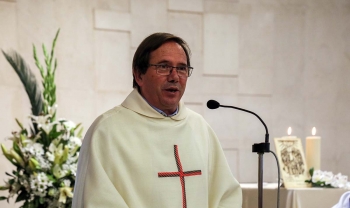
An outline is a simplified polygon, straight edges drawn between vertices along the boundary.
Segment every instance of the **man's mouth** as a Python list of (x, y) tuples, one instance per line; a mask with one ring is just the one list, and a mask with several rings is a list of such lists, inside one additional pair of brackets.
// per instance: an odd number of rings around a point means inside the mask
[(166, 90), (166, 91), (174, 93), (175, 92), (180, 91), (176, 88), (169, 88), (167, 89)]

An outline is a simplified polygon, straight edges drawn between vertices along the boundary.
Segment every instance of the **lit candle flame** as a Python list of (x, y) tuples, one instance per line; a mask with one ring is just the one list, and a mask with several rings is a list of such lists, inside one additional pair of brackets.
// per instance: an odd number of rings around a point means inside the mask
[(292, 132), (292, 128), (290, 127), (289, 127), (287, 132), (288, 134), (288, 136), (290, 136)]
[(314, 126), (312, 129), (312, 135), (315, 136), (316, 134), (316, 128)]

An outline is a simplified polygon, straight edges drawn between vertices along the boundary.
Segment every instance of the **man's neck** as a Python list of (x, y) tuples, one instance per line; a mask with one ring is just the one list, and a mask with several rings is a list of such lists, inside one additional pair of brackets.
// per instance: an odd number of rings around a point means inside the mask
[(179, 107), (178, 109), (178, 105), (176, 108), (174, 112), (169, 114), (168, 114), (162, 110), (156, 107), (149, 103), (145, 97), (139, 92), (141, 91), (138, 91), (142, 98), (155, 110), (161, 114), (166, 117), (171, 117), (177, 115)]

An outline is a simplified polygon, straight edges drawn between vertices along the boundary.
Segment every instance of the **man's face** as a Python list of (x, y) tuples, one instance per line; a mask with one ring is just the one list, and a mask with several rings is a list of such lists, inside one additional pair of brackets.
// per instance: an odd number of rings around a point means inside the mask
[[(176, 109), (181, 98), (184, 92), (186, 87), (187, 77), (179, 77), (175, 69), (172, 70), (171, 74), (166, 76), (157, 74), (156, 67), (150, 66), (147, 70), (145, 74), (134, 74), (136, 81), (140, 87), (141, 93), (144, 98), (152, 105), (168, 114), (172, 114)], [(172, 42), (167, 42), (162, 45), (155, 51), (151, 52), (150, 57), (149, 64), (164, 64), (172, 66), (180, 66), (187, 65), (187, 58), (185, 53), (181, 46), (175, 42), (171, 41)]]

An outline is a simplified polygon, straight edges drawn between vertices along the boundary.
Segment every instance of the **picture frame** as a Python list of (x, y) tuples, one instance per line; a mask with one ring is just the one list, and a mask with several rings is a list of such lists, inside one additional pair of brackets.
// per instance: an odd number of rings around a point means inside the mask
[(308, 173), (308, 169), (302, 145), (301, 139), (294, 137), (284, 137), (280, 138), (276, 138), (274, 139), (277, 157), (279, 162), (280, 168), (281, 176), (283, 180), (284, 187), (288, 189), (291, 188), (305, 188), (310, 186), (304, 181), (309, 179)]

